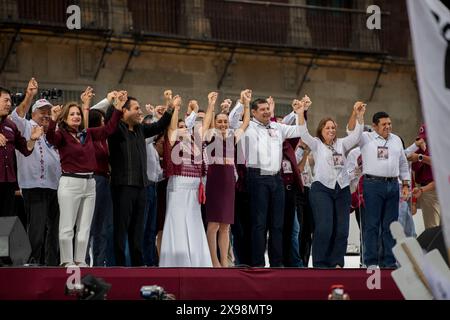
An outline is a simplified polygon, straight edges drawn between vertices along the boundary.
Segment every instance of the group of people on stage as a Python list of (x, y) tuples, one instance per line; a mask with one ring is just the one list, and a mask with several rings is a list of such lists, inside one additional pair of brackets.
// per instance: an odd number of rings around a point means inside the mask
[[(356, 210), (360, 224), (362, 243), (362, 266), (395, 267), (396, 262), (391, 250), (395, 243), (389, 229), (391, 222), (399, 220), (409, 235), (414, 236), (410, 199), (414, 198), (422, 209), (426, 228), (440, 225), (440, 214), (431, 169), (431, 161), (423, 125), (416, 141), (406, 149), (400, 137), (392, 133), (392, 121), (386, 112), (375, 112), (371, 126), (364, 125), (365, 103), (358, 101), (353, 106), (344, 137), (337, 138), (337, 122), (331, 117), (322, 118), (313, 135), (307, 127), (307, 115), (312, 104), (308, 95), (292, 101), (292, 112), (283, 118), (275, 114), (275, 102), (272, 97), (255, 99), (251, 90), (243, 90), (233, 109), (231, 99), (224, 99), (217, 108), (218, 92), (208, 93), (206, 109), (200, 109), (198, 100), (189, 100), (187, 114), (182, 114), (182, 98), (168, 90), (164, 92), (164, 104), (154, 107), (146, 104), (146, 115), (137, 100), (124, 91), (113, 91), (93, 107), (94, 90), (89, 87), (81, 94), (81, 103), (73, 102), (55, 106), (45, 99), (36, 99), (39, 84), (33, 77), (29, 82), (24, 100), (12, 111), (10, 91), (0, 87), (0, 216), (12, 215), (15, 192), (20, 189), (27, 221), (26, 227), (32, 249), (30, 263), (53, 266), (81, 266), (229, 267), (233, 264), (264, 268), (266, 249), (271, 267), (307, 267), (312, 253), (312, 266), (322, 268), (344, 267), (351, 211)], [(413, 180), (408, 160), (412, 162)]]

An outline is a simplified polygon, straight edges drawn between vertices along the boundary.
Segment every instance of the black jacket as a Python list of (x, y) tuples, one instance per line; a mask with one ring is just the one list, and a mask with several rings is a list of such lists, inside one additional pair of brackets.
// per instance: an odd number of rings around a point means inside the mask
[[(151, 124), (140, 124), (135, 126), (133, 131), (128, 130), (128, 125), (121, 120), (115, 133), (108, 138), (109, 149), (110, 153), (111, 177), (111, 185), (121, 185), (143, 187), (147, 186), (149, 183), (147, 176), (147, 159), (145, 143), (145, 139), (159, 134), (165, 130), (170, 124), (172, 115), (172, 111), (167, 111), (158, 122)], [(133, 160), (133, 155), (136, 155)]]

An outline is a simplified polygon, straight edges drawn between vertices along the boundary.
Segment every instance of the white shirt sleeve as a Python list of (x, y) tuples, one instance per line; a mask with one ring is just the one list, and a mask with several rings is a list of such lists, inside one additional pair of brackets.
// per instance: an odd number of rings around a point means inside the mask
[(299, 125), (293, 125), (277, 124), (280, 126), (283, 136), (283, 140), (285, 139), (296, 138), (300, 137), (301, 133), (301, 129)]
[[(26, 128), (29, 122), (24, 116), (23, 118), (19, 116), (16, 109), (14, 109), (14, 110), (11, 114), (11, 119), (16, 125), (18, 129), (22, 135), (25, 135)], [(26, 136), (25, 138), (27, 138)]]
[(282, 123), (288, 125), (292, 125), (296, 123), (297, 115), (293, 110), (292, 112), (287, 115), (283, 118)]
[(197, 113), (193, 111), (192, 111), (189, 116), (186, 117), (184, 121), (188, 130), (190, 130), (194, 127), (196, 119), (197, 119)]
[(352, 148), (359, 143), (363, 130), (364, 125), (357, 122), (354, 130), (350, 132), (350, 134), (344, 138), (342, 138), (342, 143), (345, 150), (346, 151), (350, 150)]
[(99, 110), (105, 113), (105, 115), (107, 111), (110, 105), (111, 105), (107, 99), (106, 98), (102, 100), (95, 105), (90, 108), (91, 109)]
[[(401, 152), (399, 163), (400, 169), (399, 167), (400, 176), (401, 180), (406, 180), (410, 181), (411, 179), (411, 174), (405, 152)], [(401, 141), (398, 142), (401, 144)]]
[(312, 151), (316, 151), (318, 147), (319, 143), (319, 142), (316, 138), (312, 137), (308, 131), (306, 123), (306, 121), (304, 125), (300, 125), (298, 126), (300, 130), (300, 136), (302, 140)]
[(238, 101), (235, 106), (231, 111), (229, 115), (229, 124), (231, 129), (238, 129), (241, 125), (241, 120), (244, 110), (244, 106)]
[(413, 153), (414, 153), (419, 150), (419, 148), (414, 142), (413, 144), (409, 146), (409, 147), (405, 149), (405, 153), (407, 157)]

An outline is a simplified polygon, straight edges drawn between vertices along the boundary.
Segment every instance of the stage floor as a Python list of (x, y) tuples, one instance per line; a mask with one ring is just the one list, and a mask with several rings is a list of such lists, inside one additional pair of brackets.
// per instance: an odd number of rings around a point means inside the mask
[[(133, 268), (81, 268), (81, 277), (88, 274), (101, 278), (112, 285), (111, 289), (108, 294), (108, 300), (141, 300), (140, 293), (140, 288), (145, 285), (158, 285), (164, 288), (167, 293), (174, 294), (177, 300), (326, 300), (331, 286), (335, 284), (342, 284), (352, 300), (403, 300), (402, 296), (391, 276), (392, 270), (380, 270), (379, 289), (368, 289), (367, 282), (374, 285), (373, 275), (364, 269), (334, 269), (330, 270), (282, 268)], [(67, 269), (46, 267), (36, 268), (22, 268), (0, 268), (0, 300), (75, 300), (73, 296), (65, 296), (64, 290), (67, 279), (71, 276)]]

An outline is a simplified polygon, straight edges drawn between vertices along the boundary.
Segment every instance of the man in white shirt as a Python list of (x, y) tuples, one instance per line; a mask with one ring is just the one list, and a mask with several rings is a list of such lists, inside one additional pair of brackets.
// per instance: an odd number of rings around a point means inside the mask
[[(247, 167), (247, 183), (249, 195), (252, 228), (251, 237), (251, 265), (255, 267), (265, 267), (264, 255), (266, 246), (266, 239), (267, 229), (269, 233), (269, 259), (271, 267), (282, 267), (283, 252), (282, 254), (283, 240), (282, 234), (284, 219), (284, 188), (280, 172), (282, 159), (282, 147), (284, 139), (300, 137), (300, 126), (292, 126), (271, 122), (271, 113), (267, 99), (257, 99), (251, 103), (251, 110), (253, 117), (241, 141), (245, 155), (245, 160)], [(230, 125), (234, 116), (230, 113)]]
[[(50, 266), (59, 266), (58, 240), (59, 210), (57, 195), (58, 184), (61, 173), (60, 160), (57, 150), (47, 141), (44, 133), (37, 141), (31, 155), (27, 157), (16, 151), (18, 175), (18, 182), (24, 201), (24, 207), (27, 218), (27, 230), (32, 250), (29, 263), (42, 264)], [(49, 124), (51, 103), (44, 99), (37, 100), (33, 106), (31, 120), (25, 118), (32, 101), (38, 90), (38, 84), (33, 77), (28, 84), (25, 100), (11, 113), (11, 119), (25, 138), (29, 140), (32, 127), (41, 125), (46, 133)], [(45, 256), (41, 255), (45, 246)]]
[[(392, 123), (387, 112), (377, 112), (373, 117), (373, 124), (374, 132), (364, 132), (361, 138), (360, 143), (363, 167), (363, 193), (365, 205), (365, 210), (362, 216), (363, 239), (364, 253), (363, 261), (365, 266), (378, 265), (382, 267), (396, 267), (396, 260), (392, 253), (392, 249), (395, 243), (389, 228), (391, 223), (398, 220), (399, 212), (399, 189), (398, 178), (402, 179), (402, 197), (407, 200), (409, 192), (410, 171), (401, 140), (398, 136), (392, 133)], [(381, 258), (379, 257), (380, 243), (383, 250)], [(381, 243), (379, 240), (381, 234)]]

